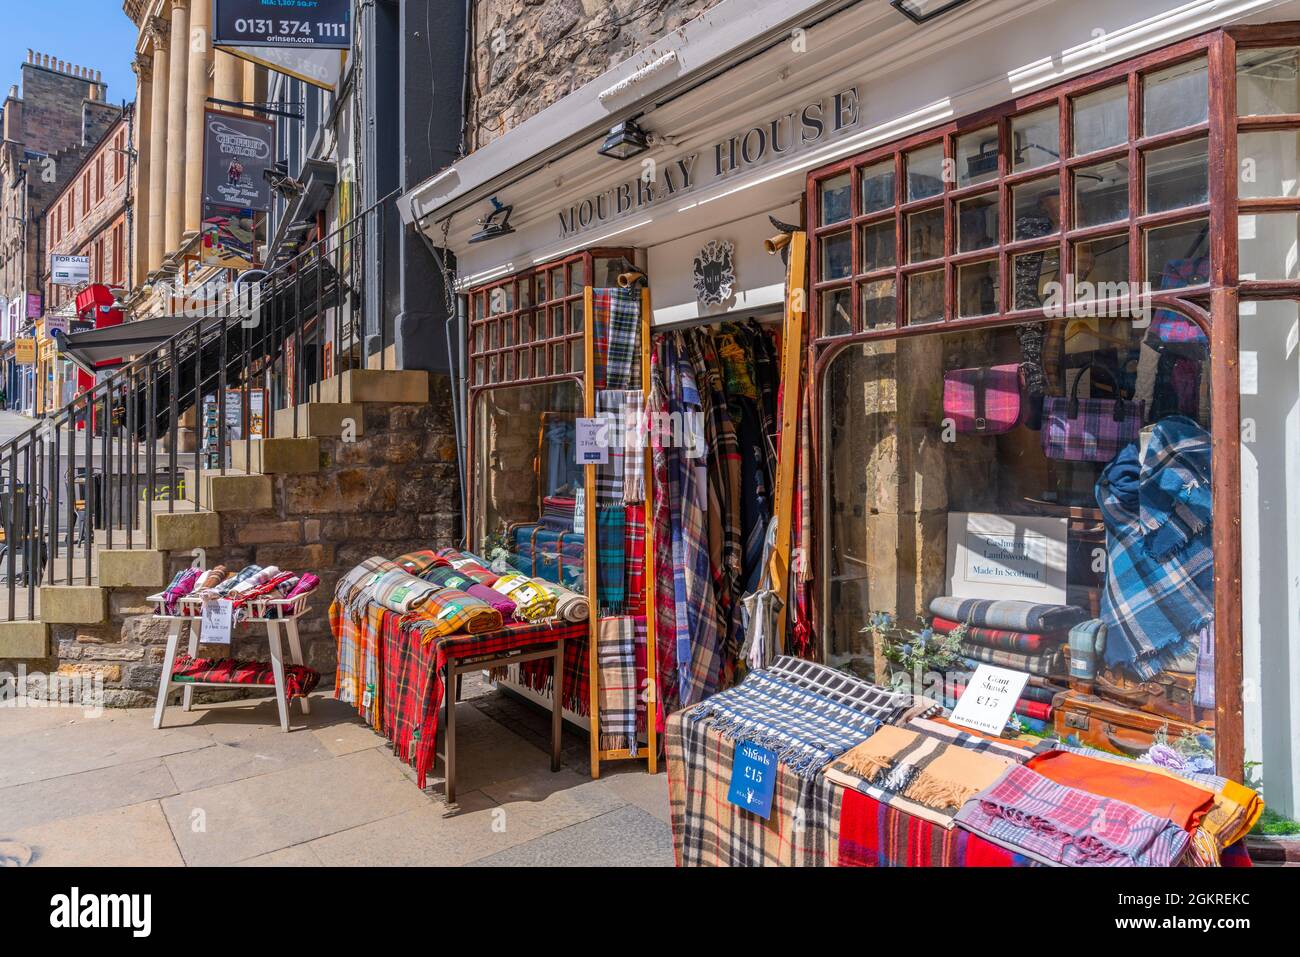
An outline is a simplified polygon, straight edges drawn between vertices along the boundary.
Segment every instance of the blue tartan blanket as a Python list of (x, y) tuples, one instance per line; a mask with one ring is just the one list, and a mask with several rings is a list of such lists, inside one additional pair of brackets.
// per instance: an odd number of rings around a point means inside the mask
[(1106, 581), (1101, 600), (1101, 619), (1108, 629), (1104, 657), (1108, 666), (1126, 666), (1143, 680), (1151, 679), (1174, 659), (1189, 652), (1196, 635), (1213, 620), (1213, 559), (1209, 502), (1210, 439), (1207, 433), (1190, 420), (1176, 415), (1157, 422), (1144, 462), (1139, 463), (1137, 445), (1130, 445), (1106, 467), (1095, 489), (1105, 525), (1108, 551)]
[(892, 692), (825, 666), (787, 656), (778, 658), (771, 667), (750, 673), (740, 685), (706, 699), (687, 713), (691, 721), (713, 718), (711, 727), (731, 740), (752, 742), (776, 753), (778, 760), (802, 778), (811, 779), (838, 756), (870, 737), (881, 724), (896, 722), (916, 704), (911, 694)]

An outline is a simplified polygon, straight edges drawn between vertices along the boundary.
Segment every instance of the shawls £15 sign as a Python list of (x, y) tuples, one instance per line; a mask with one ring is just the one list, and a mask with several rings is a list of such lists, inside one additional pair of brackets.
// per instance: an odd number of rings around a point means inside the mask
[(730, 802), (766, 820), (770, 817), (777, 769), (777, 759), (774, 752), (749, 742), (742, 741), (737, 743), (733, 759), (732, 776), (728, 796)]
[(1014, 671), (985, 664), (980, 664), (953, 710), (950, 720), (954, 723), (988, 734), (1000, 735), (1006, 724), (1029, 677), (1027, 673)]

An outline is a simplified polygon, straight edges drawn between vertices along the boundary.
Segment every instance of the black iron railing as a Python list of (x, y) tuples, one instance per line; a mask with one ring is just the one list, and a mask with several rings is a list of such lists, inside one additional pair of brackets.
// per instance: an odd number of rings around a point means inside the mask
[[(241, 439), (299, 435), (301, 407), (309, 401), (343, 395), (321, 387), (350, 369), (366, 367), (377, 338), (377, 366), (384, 369), (388, 322), (382, 304), (384, 255), (368, 270), (367, 246), (383, 242), (389, 196), (268, 272), (247, 272), (236, 280), (175, 289), (181, 308), (164, 311), (193, 319), (183, 330), (111, 371), (66, 406), (0, 447), (0, 620), (37, 619), (37, 588), (43, 584), (89, 585), (97, 582), (97, 551), (107, 548), (153, 548), (155, 512), (205, 508), (205, 475), (226, 475), (232, 468), (232, 444)], [(369, 313), (375, 326), (367, 352), (367, 289), (379, 293)]]

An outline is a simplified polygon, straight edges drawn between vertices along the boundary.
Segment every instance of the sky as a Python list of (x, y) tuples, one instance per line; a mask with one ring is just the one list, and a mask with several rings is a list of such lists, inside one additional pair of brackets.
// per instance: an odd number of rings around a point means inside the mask
[(115, 104), (135, 99), (135, 77), (130, 68), (138, 33), (135, 26), (123, 12), (121, 0), (0, 0), (0, 97), (7, 95), (11, 85), (21, 82), (21, 67), (29, 48), (76, 65), (99, 70), (108, 86), (108, 101)]

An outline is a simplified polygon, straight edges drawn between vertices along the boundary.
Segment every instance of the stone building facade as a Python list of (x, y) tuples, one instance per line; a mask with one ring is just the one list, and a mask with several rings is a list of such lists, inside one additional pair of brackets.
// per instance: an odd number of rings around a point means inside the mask
[(478, 149), (665, 34), (675, 30), (717, 4), (721, 0), (477, 0), (472, 21), (474, 56), (468, 123), (470, 151)]

